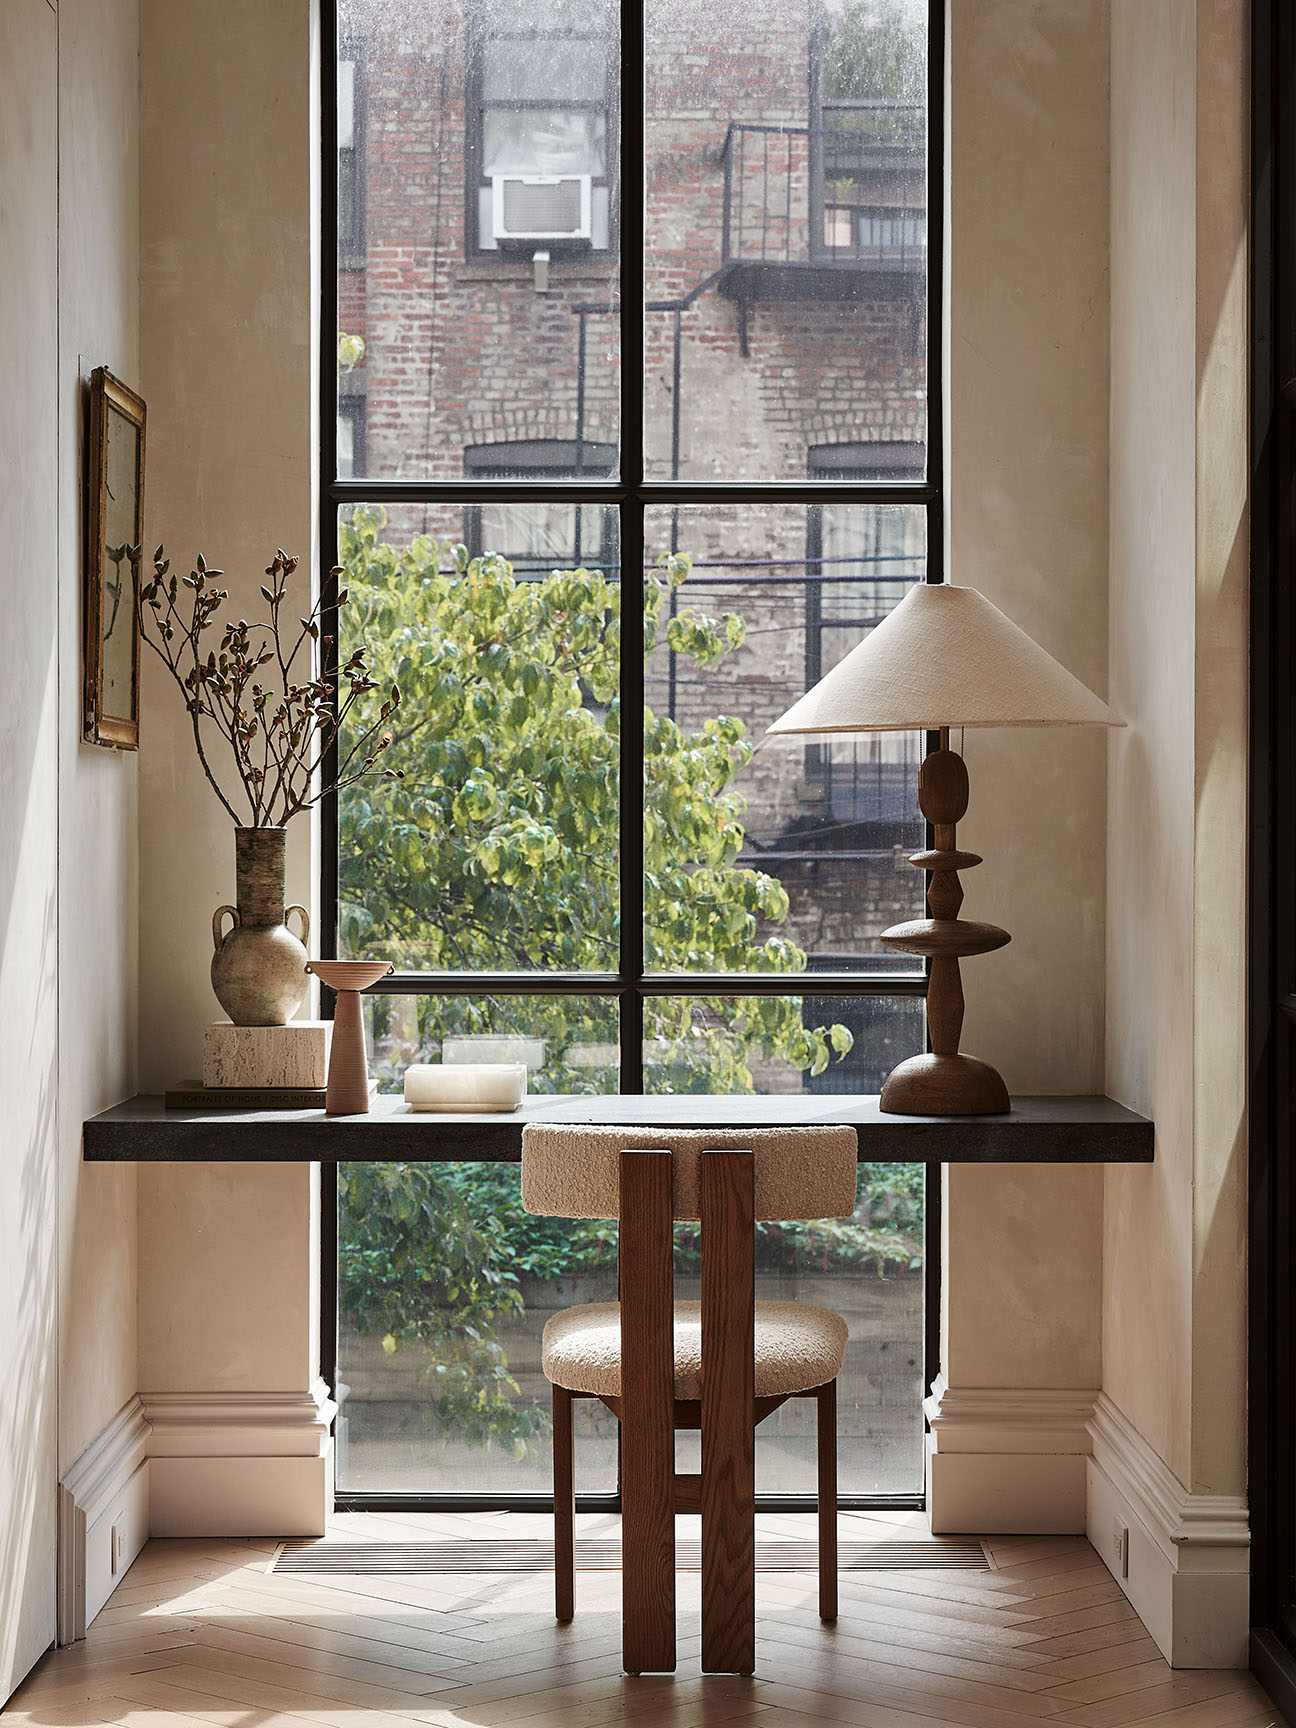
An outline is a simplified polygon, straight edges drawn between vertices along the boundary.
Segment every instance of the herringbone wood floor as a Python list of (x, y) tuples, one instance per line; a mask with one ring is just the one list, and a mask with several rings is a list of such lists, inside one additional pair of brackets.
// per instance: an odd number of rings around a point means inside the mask
[[(150, 1543), (80, 1644), (48, 1655), (8, 1705), (6, 1726), (170, 1728), (312, 1728), (411, 1728), (589, 1728), (624, 1721), (640, 1728), (705, 1728), (722, 1723), (796, 1728), (827, 1722), (866, 1728), (1024, 1728), (1041, 1723), (1099, 1728), (1257, 1728), (1282, 1721), (1260, 1687), (1244, 1672), (1170, 1670), (1090, 1547), (1080, 1538), (1002, 1538), (989, 1543), (994, 1570), (843, 1573), (840, 1621), (827, 1629), (816, 1619), (814, 1573), (758, 1574), (758, 1674), (752, 1679), (698, 1674), (698, 1575), (680, 1576), (680, 1665), (676, 1675), (628, 1679), (619, 1672), (619, 1574), (578, 1572), (575, 1623), (554, 1625), (548, 1574), (301, 1577), (267, 1572), (276, 1545), (269, 1541), (163, 1540)], [(548, 1520), (478, 1514), (457, 1516), (353, 1515), (336, 1519), (332, 1534), (345, 1539), (432, 1540), (545, 1533)], [(917, 1517), (842, 1515), (843, 1539), (921, 1534)], [(809, 1533), (807, 1520), (763, 1519), (768, 1534)], [(615, 1521), (587, 1516), (583, 1533), (609, 1535)]]

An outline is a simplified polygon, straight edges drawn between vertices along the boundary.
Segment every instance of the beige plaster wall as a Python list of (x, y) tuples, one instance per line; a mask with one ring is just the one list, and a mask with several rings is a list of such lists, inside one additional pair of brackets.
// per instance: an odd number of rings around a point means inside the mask
[[(1108, 33), (1106, 0), (956, 0), (949, 13), (950, 103), (947, 576), (984, 592), (1100, 695), (1106, 685)], [(966, 735), (972, 801), (958, 838), (986, 862), (965, 877), (965, 916), (998, 922), (1013, 934), (1011, 946), (962, 967), (967, 1007), (963, 1048), (997, 1065), (1014, 1093), (1102, 1091), (1104, 1042), (1105, 752), (1099, 733), (1014, 730)], [(1098, 1384), (1102, 1179), (1098, 1168), (1021, 1170), (956, 1167), (947, 1172), (948, 1241), (944, 1368), (957, 1385), (1086, 1387)]]
[(311, 1167), (298, 1164), (260, 1166), (159, 1164), (141, 1172), (139, 1372), (143, 1392), (279, 1392), (308, 1389), (317, 1371), (317, 1335), (312, 1328), (315, 1276)]
[[(196, 0), (141, 0), (141, 367), (150, 408), (150, 523), (176, 566), (189, 571), (199, 551), (224, 572), (233, 616), (256, 616), (263, 573), (277, 546), (304, 556), (297, 579), (304, 610), (308, 593), (312, 519), (310, 7), (299, 0), (237, 0), (215, 9)], [(211, 914), (233, 895), (233, 826), (200, 772), (182, 702), (158, 661), (147, 655), (144, 685), (146, 736), (141, 756), (141, 1080), (152, 1090), (200, 1072), (202, 1027), (223, 1015), (210, 991)], [(290, 828), (288, 900), (312, 903), (309, 837), (300, 821)]]
[(1104, 1389), (1193, 1492), (1241, 1493), (1245, 1477), (1245, 1173), (1243, 1165), (1246, 711), (1246, 9), (1240, 0), (1115, 0), (1112, 56), (1112, 449), (1110, 674), (1112, 699), (1132, 724), (1110, 742), (1107, 1090), (1157, 1120), (1156, 1162), (1148, 1168), (1109, 1171), (1105, 1217)]
[(137, 757), (80, 743), (80, 638), (86, 406), (90, 372), (102, 363), (129, 384), (138, 385), (138, 0), (63, 0), (59, 16), (60, 233), (59, 356), (60, 473), (59, 646), (60, 671), (59, 1088), (60, 1343), (59, 1466), (61, 1473), (136, 1392), (135, 1167), (87, 1166), (80, 1161), (81, 1120), (133, 1093), (136, 1067), (138, 918)]
[(1192, 1427), (1194, 1492), (1243, 1492), (1246, 1452), (1246, 1030), (1249, 568), (1248, 459), (1249, 9), (1244, 0), (1199, 0), (1197, 12), (1197, 248), (1196, 329), (1197, 389), (1194, 793), (1194, 1109), (1193, 1258), (1195, 1271)]
[[(234, 615), (257, 616), (262, 573), (277, 546), (302, 555), (298, 587), (306, 609), (312, 530), (312, 8), (301, 0), (234, 0), (216, 9), (198, 0), (141, 0), (141, 366), (151, 414), (150, 533), (185, 570), (199, 552), (225, 571)], [(311, 1173), (307, 1168), (147, 1168), (140, 1172), (140, 1384), (144, 1392), (232, 1387), (289, 1391), (310, 1384), (315, 1266), (310, 1238)], [(200, 1071), (202, 1027), (221, 1015), (209, 985), (212, 911), (233, 897), (233, 826), (200, 774), (179, 697), (155, 662), (145, 675), (140, 797), (140, 1061), (142, 1085), (153, 1090)], [(288, 899), (311, 905), (315, 896), (308, 823), (290, 827)]]
[(0, 1056), (0, 1375), (7, 1391), (0, 1426), (0, 1702), (54, 1635), (56, 1485), (60, 1473), (135, 1391), (134, 1177), (128, 1170), (87, 1170), (80, 1163), (80, 1121), (134, 1090), (136, 903), (135, 758), (80, 744), (84, 423), (89, 372), (104, 363), (130, 380), (138, 367), (136, 0), (14, 0), (0, 10), (0, 326), (6, 331), (5, 414), (0, 417), (0, 591), (4, 620), (0, 644)]
[(5, 618), (0, 640), (0, 1062), (0, 1380), (6, 1392), (0, 1411), (0, 1699), (4, 1699), (54, 1635), (57, 1327), (56, 1134), (58, 1001), (57, 852), (59, 752), (59, 601), (57, 248), (58, 242), (58, 19), (44, 0), (14, 0), (0, 9), (0, 327), (6, 331), (5, 412), (0, 418), (0, 594)]
[(1193, 756), (1195, 364), (1194, 8), (1173, 0), (1134, 0), (1114, 7), (1112, 70), (1112, 436), (1110, 665), (1111, 695), (1131, 724), (1111, 741), (1109, 779), (1108, 1085), (1113, 1095), (1157, 1119), (1157, 1157), (1150, 1168), (1110, 1172), (1106, 1208), (1105, 1388), (1183, 1481), (1189, 1474), (1191, 1316)]

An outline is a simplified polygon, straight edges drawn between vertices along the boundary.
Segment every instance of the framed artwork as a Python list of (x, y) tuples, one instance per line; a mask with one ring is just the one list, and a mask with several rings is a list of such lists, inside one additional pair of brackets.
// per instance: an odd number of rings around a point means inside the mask
[(90, 395), (88, 549), (85, 589), (84, 715), (83, 735), (87, 742), (119, 749), (139, 749), (139, 635), (138, 622), (139, 556), (143, 538), (145, 402), (102, 366), (92, 374)]

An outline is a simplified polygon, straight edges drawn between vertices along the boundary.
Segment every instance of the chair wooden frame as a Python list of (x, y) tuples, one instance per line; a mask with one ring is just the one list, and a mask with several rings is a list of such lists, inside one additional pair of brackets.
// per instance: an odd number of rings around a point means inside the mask
[[(600, 1398), (621, 1423), (623, 1666), (628, 1673), (673, 1671), (676, 1665), (675, 1514), (700, 1512), (702, 1521), (702, 1671), (751, 1674), (755, 1666), (754, 1429), (790, 1396), (815, 1398), (817, 1405), (819, 1613), (827, 1621), (837, 1617), (836, 1380), (795, 1394), (754, 1397), (754, 1159), (751, 1151), (706, 1151), (701, 1160), (702, 1277), (702, 1395), (700, 1401), (674, 1399), (672, 1161), (669, 1151), (647, 1150), (620, 1153), (621, 1396)], [(574, 1612), (574, 1497), (573, 1404), (577, 1398), (598, 1396), (553, 1384), (555, 1599), (558, 1620), (570, 1620)], [(674, 1432), (684, 1428), (701, 1428), (701, 1474), (675, 1471)]]

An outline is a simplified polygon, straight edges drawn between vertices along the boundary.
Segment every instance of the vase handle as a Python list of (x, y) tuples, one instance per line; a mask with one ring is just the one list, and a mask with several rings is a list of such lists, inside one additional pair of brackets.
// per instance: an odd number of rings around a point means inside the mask
[(310, 917), (306, 908), (299, 904), (293, 904), (286, 907), (284, 916), (285, 926), (292, 912), (300, 914), (302, 929), (299, 939), (304, 947), (309, 947)]
[[(213, 916), (212, 930), (215, 953), (219, 954), (227, 937), (241, 922), (239, 911), (235, 906), (223, 905), (216, 910)], [(230, 932), (223, 934), (221, 928), (221, 920), (226, 913), (230, 914), (233, 920)]]

